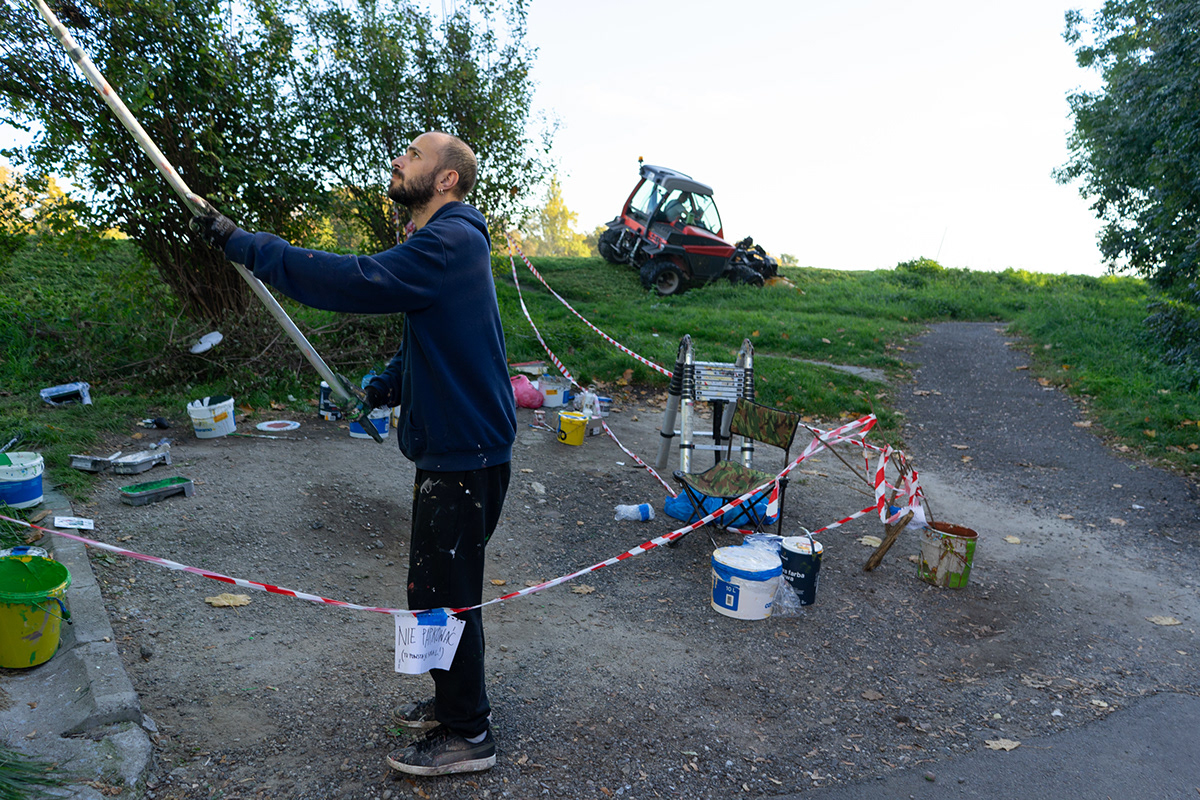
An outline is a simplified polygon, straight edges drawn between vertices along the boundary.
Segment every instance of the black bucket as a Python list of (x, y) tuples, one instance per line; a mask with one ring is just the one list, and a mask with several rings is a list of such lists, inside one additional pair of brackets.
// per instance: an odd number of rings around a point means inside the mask
[(800, 605), (812, 605), (815, 601), (823, 550), (822, 544), (810, 536), (785, 537), (781, 543), (780, 552), (782, 563), (782, 574), (798, 596)]

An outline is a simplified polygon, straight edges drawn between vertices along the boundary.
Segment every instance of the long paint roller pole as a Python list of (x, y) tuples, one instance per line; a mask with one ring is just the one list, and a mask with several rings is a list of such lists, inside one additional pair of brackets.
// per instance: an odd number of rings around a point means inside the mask
[[(192, 193), (174, 168), (158, 148), (86, 54), (56, 17), (43, 0), (34, 0), (40, 13), (73, 61), (123, 125), (132, 135), (139, 146), (194, 215), (206, 214), (207, 208), (204, 199)], [(231, 262), (322, 378), (328, 383), (333, 391), (353, 404), (357, 399), (341, 378), (332, 371), (262, 282), (241, 264)], [(371, 421), (363, 419), (362, 428), (381, 444), (382, 438)]]

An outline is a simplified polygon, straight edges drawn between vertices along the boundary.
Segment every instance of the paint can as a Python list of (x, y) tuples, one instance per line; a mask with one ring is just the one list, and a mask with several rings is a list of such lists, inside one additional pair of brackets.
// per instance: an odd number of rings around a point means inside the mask
[(582, 445), (585, 438), (588, 419), (580, 412), (560, 412), (558, 416), (558, 440), (566, 444), (575, 446)]
[(187, 409), (197, 438), (216, 438), (224, 436), (235, 431), (234, 400), (231, 396), (210, 396), (189, 402)]
[(62, 620), (70, 618), (63, 599), (72, 579), (66, 566), (50, 558), (26, 554), (0, 558), (0, 668), (28, 668), (48, 661), (58, 650)]
[(543, 406), (548, 407), (562, 407), (566, 401), (566, 395), (570, 387), (570, 381), (564, 377), (541, 375), (538, 381), (538, 388), (544, 399)]
[(0, 453), (0, 504), (5, 504), (16, 509), (30, 508), (43, 502), (43, 482), (44, 460), (40, 454), (33, 452)]
[(598, 396), (598, 406), (600, 410), (600, 417), (608, 417), (612, 406), (612, 401), (611, 397), (602, 396)]
[(977, 534), (974, 530), (957, 525), (943, 522), (932, 522), (929, 527), (922, 528), (918, 566), (918, 577), (928, 583), (945, 588), (961, 588), (967, 585), (977, 542)]
[(342, 417), (342, 413), (334, 404), (332, 398), (332, 391), (330, 385), (325, 381), (321, 381), (320, 385), (319, 396), (318, 414), (322, 418), (328, 421), (336, 421)]
[[(367, 424), (373, 425), (382, 438), (387, 438), (389, 430), (389, 422), (392, 408), (384, 406), (372, 410), (367, 417)], [(350, 437), (364, 439), (371, 438), (360, 421), (352, 421), (349, 426)]]
[(779, 555), (766, 548), (743, 546), (729, 546), (716, 549), (712, 556), (712, 582), (711, 605), (718, 613), (737, 619), (750, 620), (764, 619), (770, 616), (774, 598), (782, 574), (782, 563)]
[(797, 594), (800, 605), (812, 605), (815, 601), (815, 597), (819, 581), (819, 573), (823, 552), (823, 545), (810, 536), (784, 537), (781, 543), (780, 552), (782, 564), (782, 575)]

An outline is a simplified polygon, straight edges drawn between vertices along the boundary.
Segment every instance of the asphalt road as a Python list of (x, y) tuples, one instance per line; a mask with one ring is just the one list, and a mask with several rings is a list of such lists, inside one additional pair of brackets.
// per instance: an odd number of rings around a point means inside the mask
[[(1195, 563), (1200, 537), (1200, 495), (1195, 484), (1121, 453), (1094, 430), (1073, 424), (1086, 418), (1083, 409), (1060, 391), (1044, 388), (1020, 368), (1029, 360), (1001, 325), (990, 323), (949, 323), (936, 325), (908, 352), (916, 367), (912, 391), (901, 390), (897, 405), (908, 416), (908, 451), (929, 468), (987, 492), (996, 502), (1024, 506), (1033, 511), (1070, 513), (1080, 525), (1102, 529), (1108, 548), (1190, 569)], [(1196, 736), (1200, 697), (1164, 691), (1081, 728), (1025, 742), (1013, 751), (982, 750), (863, 782), (804, 793), (803, 797), (824, 800), (892, 798), (1005, 798), (1009, 800), (1048, 800), (1052, 798), (1194, 798), (1200, 795), (1200, 736)], [(964, 463), (964, 451), (977, 455)]]

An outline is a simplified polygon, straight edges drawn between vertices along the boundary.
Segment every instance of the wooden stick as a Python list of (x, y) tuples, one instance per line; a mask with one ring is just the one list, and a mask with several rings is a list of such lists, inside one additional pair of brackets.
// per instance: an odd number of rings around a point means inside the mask
[(881, 544), (868, 560), (863, 568), (866, 573), (878, 566), (899, 535), (913, 518), (914, 512), (910, 510), (895, 523), (890, 525), (885, 525), (885, 538)]

